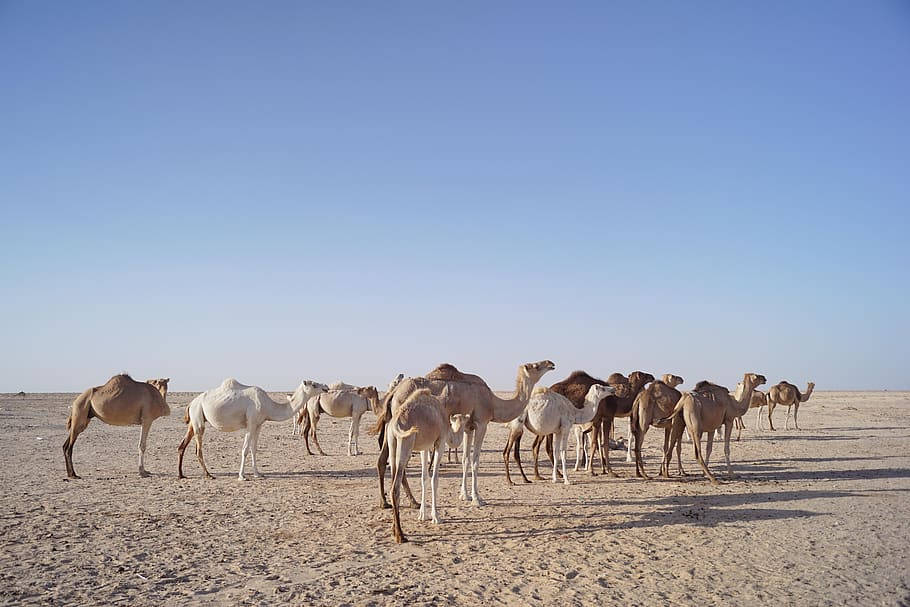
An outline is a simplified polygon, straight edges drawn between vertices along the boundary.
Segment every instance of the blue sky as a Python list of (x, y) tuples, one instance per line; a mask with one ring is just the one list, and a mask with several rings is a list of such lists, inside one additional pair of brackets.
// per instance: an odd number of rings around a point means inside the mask
[(496, 388), (510, 387), (518, 363), (550, 357), (557, 365), (547, 384), (580, 367), (600, 376), (639, 369), (734, 384), (746, 370), (825, 389), (908, 389), (910, 227), (910, 6), (903, 2), (689, 3), (325, 3), (271, 2), (120, 3), (0, 2), (0, 197), (6, 226), (0, 244), (0, 391), (79, 390), (124, 369), (138, 377), (171, 376), (173, 390), (207, 389), (229, 376), (271, 388), (291, 388), (305, 378), (384, 384), (399, 371), (420, 375), (442, 360), (483, 375)]

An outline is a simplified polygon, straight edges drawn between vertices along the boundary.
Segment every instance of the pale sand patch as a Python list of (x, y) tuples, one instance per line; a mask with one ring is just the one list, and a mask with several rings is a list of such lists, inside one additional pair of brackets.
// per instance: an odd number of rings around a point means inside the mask
[[(624, 479), (570, 473), (573, 486), (544, 483), (506, 487), (500, 451), (505, 441), (504, 427), (490, 427), (483, 456), (480, 489), (489, 506), (479, 510), (456, 500), (460, 467), (446, 466), (440, 482), (442, 525), (418, 524), (415, 511), (404, 509), (403, 526), (412, 543), (397, 547), (391, 540), (391, 511), (377, 509), (376, 442), (364, 434), (360, 444), (368, 454), (352, 458), (343, 455), (348, 422), (324, 417), (318, 429), (328, 457), (307, 457), (301, 440), (290, 437), (290, 422), (266, 425), (260, 441), (260, 467), (271, 477), (263, 481), (236, 482), (242, 434), (206, 433), (206, 459), (217, 480), (204, 481), (191, 446), (184, 465), (189, 480), (176, 481), (176, 447), (183, 435), (182, 410), (193, 394), (170, 394), (173, 414), (152, 426), (146, 462), (154, 477), (140, 480), (136, 472), (139, 428), (112, 428), (94, 420), (75, 446), (74, 464), (83, 481), (66, 481), (61, 448), (68, 406), (75, 394), (0, 396), (0, 602), (11, 605), (43, 603), (96, 604), (364, 604), (551, 604), (557, 602), (647, 604), (893, 604), (910, 601), (910, 396), (906, 393), (816, 393), (801, 409), (802, 431), (755, 432), (752, 411), (742, 440), (731, 447), (737, 479), (714, 489), (699, 475), (686, 480), (641, 482), (617, 450), (611, 454)], [(648, 469), (655, 472), (662, 432), (650, 432), (645, 447)], [(686, 471), (696, 472), (690, 444), (684, 445)], [(712, 469), (722, 473), (723, 449), (715, 447)], [(775, 421), (783, 428), (784, 411), (778, 408)], [(618, 422), (618, 435), (628, 432), (625, 420)], [(526, 439), (523, 460), (530, 463)]]

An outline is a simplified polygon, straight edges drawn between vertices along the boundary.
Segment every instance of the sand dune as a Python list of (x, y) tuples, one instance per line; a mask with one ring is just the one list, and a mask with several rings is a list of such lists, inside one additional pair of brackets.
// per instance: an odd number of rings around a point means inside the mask
[[(641, 482), (619, 452), (611, 453), (623, 479), (572, 473), (573, 486), (541, 482), (509, 488), (505, 483), (500, 450), (505, 442), (504, 426), (491, 424), (483, 457), (481, 491), (489, 506), (478, 510), (457, 500), (460, 467), (446, 466), (440, 479), (442, 526), (416, 522), (416, 511), (403, 509), (403, 527), (412, 542), (398, 547), (391, 540), (391, 511), (377, 509), (376, 442), (363, 435), (364, 456), (343, 456), (348, 422), (324, 418), (320, 424), (321, 443), (330, 456), (307, 457), (301, 440), (290, 437), (290, 423), (265, 425), (260, 443), (260, 467), (270, 478), (245, 482), (235, 481), (242, 435), (206, 432), (206, 460), (217, 480), (205, 482), (191, 448), (184, 464), (189, 480), (176, 481), (176, 447), (183, 435), (182, 410), (192, 394), (170, 394), (173, 414), (153, 425), (146, 462), (154, 477), (140, 480), (136, 472), (139, 428), (112, 428), (94, 420), (75, 446), (74, 464), (83, 481), (66, 480), (61, 448), (70, 393), (0, 397), (0, 538), (0, 601), (10, 605), (49, 603), (108, 604), (317, 604), (383, 605), (388, 603), (531, 604), (620, 602), (627, 604), (701, 603), (893, 604), (910, 600), (910, 393), (846, 393), (818, 392), (801, 409), (802, 431), (755, 432), (752, 412), (743, 439), (732, 448), (736, 478), (714, 489), (700, 475), (684, 480)], [(662, 433), (651, 432), (644, 447), (649, 470), (655, 470)], [(694, 474), (697, 468), (688, 443), (684, 449), (686, 469)], [(714, 449), (712, 468), (721, 473), (722, 450)]]

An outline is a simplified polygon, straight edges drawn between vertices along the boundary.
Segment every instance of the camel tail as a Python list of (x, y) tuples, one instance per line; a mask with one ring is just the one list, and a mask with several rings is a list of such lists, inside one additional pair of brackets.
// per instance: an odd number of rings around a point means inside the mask
[(407, 438), (419, 432), (418, 426), (413, 426), (406, 430), (400, 427), (398, 423), (396, 423), (391, 427), (396, 437), (400, 440)]
[(676, 405), (672, 413), (668, 416), (657, 421), (655, 424), (661, 424), (666, 423), (670, 421), (675, 417), (680, 414), (683, 409), (685, 400), (687, 395), (684, 394), (679, 400)]
[(379, 410), (376, 415), (377, 419), (374, 425), (367, 430), (368, 435), (378, 435), (381, 437), (386, 425), (391, 417), (391, 403), (395, 390), (391, 390), (386, 394), (381, 402)]
[(190, 407), (188, 404), (184, 412), (183, 420), (185, 424), (189, 424), (190, 420)]

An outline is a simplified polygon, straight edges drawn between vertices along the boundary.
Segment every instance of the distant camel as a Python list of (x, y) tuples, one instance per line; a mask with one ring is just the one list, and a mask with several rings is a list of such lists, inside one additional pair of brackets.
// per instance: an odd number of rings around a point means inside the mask
[(307, 452), (312, 455), (309, 445), (309, 439), (312, 438), (319, 453), (325, 455), (318, 442), (316, 431), (317, 425), (322, 413), (338, 418), (351, 418), (347, 448), (347, 455), (359, 455), (359, 429), (361, 416), (368, 410), (372, 410), (375, 414), (379, 407), (378, 392), (374, 386), (349, 389), (331, 389), (330, 391), (316, 394), (309, 399), (305, 408), (301, 409), (297, 417), (301, 422)]
[(137, 382), (125, 373), (114, 376), (103, 385), (86, 390), (73, 401), (67, 424), (68, 436), (63, 445), (66, 469), (69, 478), (80, 478), (74, 471), (72, 459), (73, 446), (79, 434), (85, 430), (91, 418), (96, 417), (107, 424), (116, 426), (141, 425), (141, 431), (139, 445), (139, 474), (143, 477), (151, 476), (144, 468), (144, 459), (149, 429), (154, 419), (171, 414), (166, 400), (169, 378), (151, 379), (144, 382)]
[[(768, 414), (770, 422), (774, 407), (778, 404), (787, 405), (788, 409), (785, 424), (785, 429), (789, 429), (789, 422), (791, 407), (793, 408), (793, 416), (796, 429), (800, 430), (797, 419), (799, 404), (808, 400), (814, 389), (814, 382), (808, 382), (807, 389), (805, 394), (801, 394), (797, 386), (786, 381), (782, 381), (769, 389), (769, 410)], [(770, 429), (774, 430), (773, 425)]]
[(214, 478), (208, 471), (203, 458), (203, 436), (207, 422), (223, 432), (233, 432), (244, 428), (245, 433), (238, 476), (238, 480), (247, 480), (243, 473), (245, 468), (246, 454), (250, 455), (254, 476), (260, 478), (264, 476), (258, 469), (256, 459), (259, 434), (265, 421), (284, 421), (291, 418), (296, 412), (290, 403), (275, 403), (262, 388), (244, 385), (234, 379), (228, 378), (219, 386), (196, 396), (187, 407), (183, 421), (188, 424), (186, 435), (178, 447), (178, 478), (185, 478), (182, 471), (182, 466), (185, 449), (195, 434), (196, 442), (196, 453), (204, 474), (208, 478)]
[[(299, 410), (311, 397), (320, 392), (325, 392), (329, 390), (328, 385), (310, 380), (304, 380), (298, 387), (293, 394), (289, 396), (289, 400), (292, 404), (292, 408)], [(295, 436), (299, 434), (300, 429), (300, 425), (298, 421), (298, 416), (294, 415), (293, 420), (292, 435)]]

